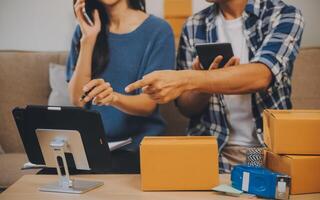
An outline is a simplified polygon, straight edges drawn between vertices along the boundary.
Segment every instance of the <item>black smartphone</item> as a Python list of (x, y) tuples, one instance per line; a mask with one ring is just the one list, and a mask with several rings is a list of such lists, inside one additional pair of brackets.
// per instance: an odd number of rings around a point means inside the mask
[[(83, 15), (85, 18), (87, 23), (91, 26), (93, 26), (93, 14), (94, 8), (95, 10), (98, 6), (98, 4), (97, 0), (86, 0), (85, 2), (85, 6), (82, 10)], [(74, 6), (77, 1), (78, 0), (73, 0)]]
[(93, 26), (94, 25), (92, 19), (93, 18), (90, 18), (88, 13), (87, 12), (86, 6), (84, 7), (83, 7), (82, 11), (83, 15), (85, 18), (87, 23), (91, 26)]
[(218, 67), (220, 68), (222, 67), (234, 56), (231, 44), (229, 43), (205, 43), (203, 44), (196, 44), (196, 50), (201, 64), (204, 69), (208, 70), (210, 66), (216, 57), (220, 55), (223, 56), (223, 60), (222, 61), (219, 65)]

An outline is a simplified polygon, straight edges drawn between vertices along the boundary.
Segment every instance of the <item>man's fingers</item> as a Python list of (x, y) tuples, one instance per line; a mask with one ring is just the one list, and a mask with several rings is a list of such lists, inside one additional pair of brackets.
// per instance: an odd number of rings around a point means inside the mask
[(212, 63), (209, 68), (209, 70), (217, 69), (219, 66), (219, 65), (223, 59), (223, 56), (220, 55), (216, 57)]
[(133, 83), (128, 85), (125, 89), (125, 92), (129, 93), (133, 91), (144, 87), (150, 85), (153, 80), (152, 79), (144, 78), (142, 79), (137, 81)]
[(154, 87), (150, 85), (146, 85), (148, 86), (144, 86), (142, 89), (143, 93), (151, 95), (157, 93), (157, 91), (159, 90)]
[(192, 69), (195, 70), (202, 70), (203, 69), (200, 63), (199, 57), (197, 56), (194, 60), (192, 65)]
[(240, 59), (236, 57), (232, 57), (225, 65), (224, 67), (228, 67), (238, 65), (237, 63), (241, 62), (240, 61)]
[(237, 58), (236, 61), (235, 65), (240, 65), (240, 58)]

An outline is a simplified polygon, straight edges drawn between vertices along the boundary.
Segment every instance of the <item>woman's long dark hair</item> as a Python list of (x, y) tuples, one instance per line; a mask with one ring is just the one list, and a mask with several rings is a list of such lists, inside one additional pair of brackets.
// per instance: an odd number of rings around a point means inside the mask
[[(109, 22), (109, 17), (103, 4), (98, 0), (86, 0), (86, 11), (90, 17), (92, 19), (93, 19), (92, 14), (94, 9), (98, 9), (101, 22), (101, 30), (97, 37), (97, 38), (93, 52), (92, 61), (92, 66), (91, 73), (92, 79), (97, 78), (106, 68), (108, 64), (109, 60), (109, 48), (108, 44)], [(144, 12), (145, 12), (145, 0), (127, 0), (129, 8), (136, 10), (140, 10)], [(80, 41), (78, 41), (77, 50), (78, 53), (80, 50)], [(76, 0), (74, 0), (75, 3)]]

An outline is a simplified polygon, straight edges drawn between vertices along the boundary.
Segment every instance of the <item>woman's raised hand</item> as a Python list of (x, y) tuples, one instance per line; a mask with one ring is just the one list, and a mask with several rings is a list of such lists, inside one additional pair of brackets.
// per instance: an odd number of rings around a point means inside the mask
[(75, 13), (81, 29), (82, 35), (81, 42), (86, 41), (92, 42), (95, 43), (97, 36), (99, 33), (101, 29), (101, 22), (98, 11), (97, 9), (94, 10), (93, 15), (93, 23), (92, 27), (87, 21), (83, 13), (83, 9), (85, 8), (85, 0), (77, 0), (77, 1), (74, 6)]

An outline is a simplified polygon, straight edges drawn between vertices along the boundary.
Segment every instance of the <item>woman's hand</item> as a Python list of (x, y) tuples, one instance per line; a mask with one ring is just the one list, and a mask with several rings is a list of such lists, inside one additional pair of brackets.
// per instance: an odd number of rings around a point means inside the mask
[(83, 87), (83, 92), (85, 93), (89, 92), (83, 100), (86, 103), (92, 100), (92, 104), (102, 106), (102, 105), (106, 105), (107, 106), (112, 105), (116, 102), (118, 98), (117, 94), (113, 91), (113, 89), (110, 84), (111, 83), (106, 82), (102, 79), (93, 79)]
[(101, 21), (99, 15), (98, 10), (94, 10), (93, 15), (93, 25), (91, 26), (89, 25), (84, 16), (82, 10), (84, 9), (85, 5), (85, 0), (77, 0), (76, 4), (74, 6), (75, 13), (81, 29), (82, 35), (81, 42), (87, 42), (87, 41), (94, 44), (99, 33), (101, 29)]

